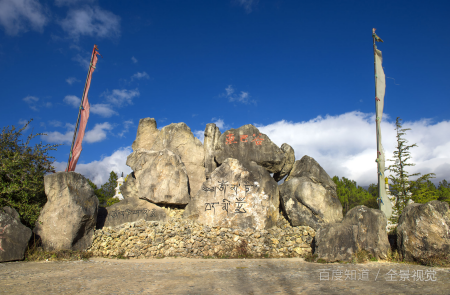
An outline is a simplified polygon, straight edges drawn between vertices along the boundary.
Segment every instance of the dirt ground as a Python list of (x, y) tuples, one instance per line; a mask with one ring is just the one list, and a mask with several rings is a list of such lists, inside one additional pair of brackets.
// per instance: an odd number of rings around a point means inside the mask
[(351, 294), (450, 294), (450, 268), (434, 268), (408, 264), (403, 264), (374, 262), (363, 264), (327, 264), (309, 263), (301, 259), (292, 258), (286, 259), (194, 259), (178, 258), (122, 260), (94, 258), (88, 261), (62, 262), (13, 262), (0, 264), (0, 294), (179, 294)]

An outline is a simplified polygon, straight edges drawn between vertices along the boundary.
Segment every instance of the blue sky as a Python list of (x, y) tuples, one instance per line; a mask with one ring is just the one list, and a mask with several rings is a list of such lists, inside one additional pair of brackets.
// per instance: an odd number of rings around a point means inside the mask
[(376, 181), (376, 157), (373, 53), (371, 31), (374, 26), (384, 42), (377, 45), (383, 54), (387, 83), (382, 131), (386, 157), (391, 159), (395, 144), (395, 117), (404, 118), (404, 126), (412, 129), (405, 137), (420, 147), (411, 150), (414, 164), (410, 172), (437, 173), (436, 182), (443, 179), (450, 180), (450, 102), (450, 42), (449, 1), (297, 1), (267, 0), (175, 1), (17, 0), (0, 0), (0, 78), (2, 109), (1, 126), (22, 126), (30, 117), (34, 119), (24, 134), (43, 132), (49, 135), (38, 137), (33, 143), (65, 144), (49, 154), (55, 157), (56, 171), (62, 171), (66, 166), (92, 48), (96, 43), (102, 56), (93, 75), (89, 98), (91, 110), (80, 159), (76, 170), (100, 185), (106, 181), (110, 171), (130, 173), (131, 169), (125, 165), (140, 118), (155, 117), (159, 128), (172, 123), (185, 122), (202, 141), (205, 125), (213, 121), (224, 131), (247, 124), (254, 124), (280, 146), (284, 141), (294, 148), (298, 160), (305, 154), (314, 157), (330, 175), (346, 176), (365, 186)]

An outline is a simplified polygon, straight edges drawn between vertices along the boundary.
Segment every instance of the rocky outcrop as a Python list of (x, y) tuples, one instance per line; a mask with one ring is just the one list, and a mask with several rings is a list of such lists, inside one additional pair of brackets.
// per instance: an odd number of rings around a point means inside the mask
[(221, 133), (218, 127), (214, 123), (210, 123), (206, 125), (204, 136), (204, 162), (206, 179), (209, 179), (212, 172), (217, 168), (217, 164), (214, 158), (215, 148), (219, 140)]
[(285, 176), (289, 174), (292, 169), (295, 162), (295, 153), (292, 147), (286, 143), (282, 143), (281, 149), (284, 153), (286, 159), (283, 167), (280, 172), (275, 173), (273, 176), (274, 180), (278, 182), (284, 178)]
[(92, 242), (93, 234), (96, 225), (98, 208), (99, 202), (92, 188), (85, 177), (78, 173), (72, 172), (57, 172), (57, 173), (46, 175), (44, 179), (45, 192), (48, 201), (43, 208), (37, 222), (34, 231), (41, 238), (43, 247), (45, 251), (58, 250), (84, 250), (88, 248)]
[(0, 262), (19, 260), (23, 260), (26, 249), (30, 238), (32, 233), (31, 229), (23, 225), (20, 220), (19, 214), (13, 208), (9, 207), (0, 208)]
[(386, 259), (390, 246), (386, 230), (387, 220), (383, 212), (376, 209), (372, 209), (362, 205), (354, 208), (349, 211), (342, 222), (323, 225), (316, 233), (315, 254), (317, 254), (319, 259), (323, 259), (329, 262), (340, 261), (351, 261), (354, 255), (359, 251), (364, 250), (370, 253), (374, 257), (382, 259)]
[(106, 208), (107, 212), (106, 218), (104, 226), (107, 227), (113, 227), (129, 222), (134, 222), (139, 220), (154, 221), (158, 221), (162, 222), (166, 221), (167, 215), (163, 208), (160, 207), (145, 200), (142, 200), (138, 198), (127, 198)]
[(405, 207), (399, 219), (397, 230), (397, 242), (399, 253), (404, 260), (409, 261), (425, 261), (429, 258), (437, 258), (450, 253), (450, 212), (448, 203), (437, 201), (432, 201), (425, 204), (419, 204), (415, 203)]
[(265, 169), (254, 163), (249, 163), (246, 168), (239, 160), (228, 158), (211, 174), (211, 178), (203, 183), (202, 189), (191, 200), (184, 213), (184, 218), (189, 218), (201, 224), (212, 226), (261, 229), (272, 228), (278, 219), (279, 207), (279, 196), (277, 184)]
[(285, 162), (285, 154), (278, 146), (271, 141), (267, 135), (263, 134), (254, 126), (250, 124), (242, 126), (237, 129), (231, 129), (224, 132), (220, 137), (216, 147), (215, 158), (218, 163), (222, 164), (226, 159), (231, 158), (239, 160), (245, 167), (249, 167), (250, 162), (254, 162), (271, 173), (276, 173), (281, 171)]
[(279, 186), (282, 208), (293, 226), (305, 225), (313, 228), (317, 230), (321, 224), (339, 222), (343, 219), (342, 206), (337, 196), (335, 184), (322, 167), (311, 157), (305, 156), (300, 161), (296, 161), (290, 174), (284, 183)]
[[(201, 187), (202, 183), (206, 180), (204, 162), (204, 150), (201, 142), (193, 134), (188, 126), (184, 123), (174, 123), (164, 127), (159, 131), (156, 127), (156, 122), (153, 118), (140, 119), (136, 140), (133, 142), (133, 149), (135, 152), (141, 149), (152, 151), (159, 151), (167, 149), (180, 157), (185, 166), (189, 180), (189, 193), (191, 196), (196, 194)], [(138, 173), (128, 163), (128, 158), (126, 163), (133, 169), (138, 179)]]
[(139, 192), (137, 186), (137, 182), (133, 172), (126, 177), (126, 181), (119, 187), (121, 193), (124, 198), (128, 198), (139, 197)]
[(137, 132), (136, 138), (132, 145), (132, 149), (135, 151), (138, 149), (145, 149), (150, 150), (154, 143), (156, 138), (160, 132), (157, 128), (156, 122), (154, 118), (144, 118), (140, 119)]
[[(136, 173), (139, 192), (139, 198), (147, 200), (153, 203), (161, 204), (182, 205), (186, 205), (189, 201), (190, 197), (188, 191), (189, 190), (186, 169), (179, 156), (166, 149), (159, 151), (149, 151), (140, 149), (128, 157), (136, 161), (130, 161), (130, 165)], [(135, 163), (143, 163), (141, 166)]]

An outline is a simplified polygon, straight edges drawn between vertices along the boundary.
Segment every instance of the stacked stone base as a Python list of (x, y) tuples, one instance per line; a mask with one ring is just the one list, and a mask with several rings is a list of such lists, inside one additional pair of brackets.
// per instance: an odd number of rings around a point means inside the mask
[(150, 258), (172, 257), (205, 258), (262, 257), (278, 258), (287, 257), (303, 257), (312, 252), (311, 245), (316, 232), (308, 226), (291, 227), (285, 219), (281, 217), (276, 227), (268, 230), (255, 231), (250, 229), (246, 230), (216, 227), (210, 227), (198, 224), (192, 221), (178, 218), (171, 214), (172, 218), (166, 223), (140, 220), (136, 222), (123, 224), (114, 228), (105, 228), (95, 231), (93, 244), (88, 250), (96, 256), (105, 257)]

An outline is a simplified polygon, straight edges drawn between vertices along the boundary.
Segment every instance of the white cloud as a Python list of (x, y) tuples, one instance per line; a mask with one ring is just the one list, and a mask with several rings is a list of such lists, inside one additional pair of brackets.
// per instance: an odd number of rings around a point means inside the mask
[[(121, 148), (113, 152), (111, 156), (103, 157), (98, 161), (93, 161), (89, 163), (85, 164), (80, 163), (83, 158), (83, 152), (82, 152), (79, 160), (76, 167), (75, 172), (79, 173), (89, 179), (93, 182), (99, 187), (108, 181), (109, 177), (111, 171), (114, 171), (120, 177), (123, 171), (124, 177), (132, 172), (131, 168), (126, 165), (127, 156), (132, 153), (131, 145), (127, 147)], [(54, 166), (56, 171), (65, 171), (67, 166), (67, 162), (54, 162), (52, 165)]]
[(240, 5), (244, 8), (247, 13), (251, 13), (252, 11), (252, 6), (256, 5), (258, 2), (258, 0), (238, 0), (239, 5)]
[(45, 105), (48, 109), (49, 108), (52, 106), (52, 103), (50, 102), (46, 102)]
[(225, 89), (226, 93), (223, 93), (219, 96), (228, 98), (229, 101), (232, 102), (236, 101), (239, 102), (246, 104), (250, 104), (251, 103), (256, 105), (256, 101), (254, 100), (250, 100), (250, 97), (249, 92), (242, 91), (238, 94), (235, 93), (235, 89), (231, 86), (233, 85), (228, 85)]
[(64, 143), (71, 144), (73, 139), (74, 129), (71, 130), (73, 131), (68, 130), (67, 132), (63, 133), (57, 131), (49, 132), (43, 132), (48, 135), (41, 135), (41, 139), (47, 142), (51, 143), (62, 144)]
[(131, 59), (133, 63), (137, 63), (139, 61), (133, 56)]
[(55, 120), (51, 120), (47, 122), (50, 123), (48, 124), (54, 127), (58, 127), (62, 126), (62, 122)]
[[(376, 182), (376, 143), (374, 115), (354, 111), (336, 116), (319, 117), (305, 122), (294, 122), (280, 121), (264, 126), (255, 125), (279, 146), (284, 143), (291, 145), (295, 151), (296, 161), (305, 155), (313, 157), (327, 172), (332, 177), (336, 175), (357, 181), (358, 185), (365, 186)], [(432, 181), (437, 183), (443, 179), (450, 179), (450, 136), (448, 132), (450, 128), (450, 121), (444, 121), (433, 125), (430, 120), (421, 120), (412, 122), (405, 122), (403, 127), (412, 129), (404, 136), (411, 144), (417, 143), (418, 147), (410, 149), (412, 157), (411, 162), (417, 165), (407, 169), (409, 173), (436, 173), (436, 178)], [(392, 159), (396, 143), (395, 122), (389, 122), (383, 121), (381, 125), (382, 141), (385, 151), (386, 159)], [(386, 167), (391, 163), (386, 161)]]
[(90, 112), (94, 114), (97, 114), (103, 117), (110, 117), (114, 115), (118, 115), (118, 113), (111, 108), (111, 105), (107, 104), (93, 104), (91, 105), (90, 106)]
[(65, 103), (70, 105), (75, 108), (79, 108), (79, 107), (81, 103), (81, 99), (76, 96), (72, 95), (67, 95), (63, 100)]
[(99, 142), (104, 140), (106, 137), (107, 131), (111, 130), (114, 128), (107, 122), (99, 124), (96, 124), (93, 129), (87, 131), (85, 134), (83, 141), (89, 143)]
[(66, 79), (66, 82), (70, 85), (71, 85), (76, 82), (80, 82), (80, 80), (79, 80), (74, 77), (70, 77)]
[(25, 101), (32, 110), (37, 111), (38, 111), (38, 109), (36, 104), (39, 100), (40, 99), (34, 96), (28, 96), (24, 98), (23, 97), (23, 101)]
[(223, 130), (223, 129), (225, 126), (224, 121), (221, 119), (212, 118), (213, 123), (216, 124), (216, 125), (218, 128)]
[(125, 133), (128, 133), (129, 131), (130, 126), (133, 126), (133, 122), (132, 120), (128, 120), (123, 122), (123, 128), (124, 128), (119, 134), (118, 133), (119, 137), (123, 137)]
[(4, 28), (7, 35), (16, 35), (22, 32), (26, 32), (30, 28), (35, 31), (42, 32), (44, 26), (48, 23), (48, 18), (41, 4), (36, 0), (2, 0), (0, 3), (0, 23)]
[(104, 10), (99, 7), (94, 7), (84, 6), (86, 7), (75, 9), (70, 9), (66, 18), (60, 22), (61, 27), (68, 33), (70, 37), (77, 41), (83, 35), (95, 37), (110, 38), (115, 38), (120, 36), (120, 17), (109, 11)]
[(138, 72), (132, 76), (131, 75), (131, 80), (138, 79), (148, 79), (150, 78), (148, 74), (145, 71), (141, 73), (139, 72)]
[(132, 98), (140, 95), (139, 91), (138, 89), (132, 90), (121, 89), (121, 90), (117, 89), (113, 89), (112, 93), (106, 92), (101, 95), (105, 96), (108, 101), (113, 104), (119, 107), (123, 106), (121, 105), (133, 104), (132, 99)]
[(88, 57), (83, 58), (80, 54), (78, 54), (72, 58), (72, 60), (77, 62), (80, 66), (87, 70), (89, 69), (90, 63), (90, 56)]

